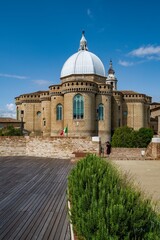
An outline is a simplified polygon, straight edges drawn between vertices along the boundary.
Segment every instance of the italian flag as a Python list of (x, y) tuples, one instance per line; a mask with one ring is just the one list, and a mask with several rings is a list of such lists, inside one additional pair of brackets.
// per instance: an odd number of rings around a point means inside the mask
[(66, 126), (63, 131), (65, 135), (66, 134), (68, 133), (68, 126)]

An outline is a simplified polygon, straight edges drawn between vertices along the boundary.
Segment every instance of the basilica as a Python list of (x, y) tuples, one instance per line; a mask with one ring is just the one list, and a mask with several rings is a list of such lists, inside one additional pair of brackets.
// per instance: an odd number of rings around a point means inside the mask
[(17, 109), (17, 120), (24, 121), (24, 128), (33, 136), (58, 136), (62, 135), (62, 131), (66, 129), (66, 136), (71, 137), (77, 136), (82, 137), (86, 137), (99, 136), (102, 142), (105, 142), (110, 139), (113, 132), (117, 127), (128, 126), (136, 130), (142, 127), (150, 127), (150, 111), (151, 97), (145, 94), (127, 90), (118, 90), (118, 82), (113, 68), (112, 61), (110, 61), (107, 74), (106, 75), (104, 65), (98, 56), (88, 50), (87, 41), (83, 31), (80, 41), (79, 50), (68, 58), (62, 67), (59, 84), (49, 86), (47, 91), (40, 91), (24, 94), (21, 95), (15, 98)]

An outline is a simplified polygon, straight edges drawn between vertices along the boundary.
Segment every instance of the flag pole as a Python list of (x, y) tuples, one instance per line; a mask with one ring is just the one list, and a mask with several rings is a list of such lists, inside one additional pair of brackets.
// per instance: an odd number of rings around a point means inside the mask
[(67, 138), (68, 136), (68, 123), (67, 125)]

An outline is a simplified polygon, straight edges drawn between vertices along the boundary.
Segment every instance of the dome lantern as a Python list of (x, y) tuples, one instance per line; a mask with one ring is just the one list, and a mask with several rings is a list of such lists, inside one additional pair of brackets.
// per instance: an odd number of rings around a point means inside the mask
[(85, 31), (82, 31), (82, 37), (80, 41), (80, 44), (79, 51), (83, 50), (87, 50), (88, 52), (87, 43), (87, 42), (84, 35), (85, 33)]

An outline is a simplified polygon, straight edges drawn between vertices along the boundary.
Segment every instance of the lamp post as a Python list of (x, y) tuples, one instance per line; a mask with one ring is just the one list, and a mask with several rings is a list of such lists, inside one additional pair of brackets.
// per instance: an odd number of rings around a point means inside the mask
[(76, 128), (77, 132), (76, 130), (78, 136), (78, 130), (79, 122), (76, 122)]
[(25, 111), (21, 110), (21, 131), (23, 134), (23, 128), (24, 130), (23, 122), (24, 112)]

